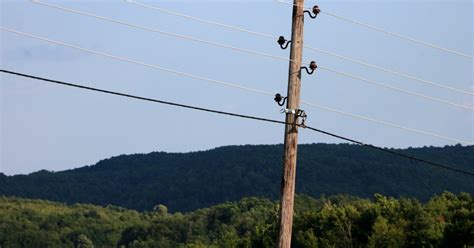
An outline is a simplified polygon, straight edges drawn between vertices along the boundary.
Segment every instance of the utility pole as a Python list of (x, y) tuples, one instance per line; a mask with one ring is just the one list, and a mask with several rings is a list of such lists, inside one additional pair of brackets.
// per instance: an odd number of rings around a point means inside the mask
[[(277, 244), (277, 248), (291, 248), (291, 241), (293, 217), (295, 183), (297, 152), (298, 130), (298, 113), (300, 102), (300, 90), (303, 38), (303, 34), (304, 14), (303, 10), (304, 6), (304, 0), (294, 0), (292, 18), (292, 28), (291, 45), (288, 82), (287, 105), (286, 121), (284, 143), (284, 161), (281, 185), (281, 195), (279, 216), (280, 220), (280, 229)], [(294, 110), (297, 112), (290, 112)]]

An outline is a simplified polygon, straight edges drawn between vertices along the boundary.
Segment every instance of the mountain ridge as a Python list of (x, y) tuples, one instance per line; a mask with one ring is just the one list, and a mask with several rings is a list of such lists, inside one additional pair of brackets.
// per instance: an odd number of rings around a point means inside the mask
[[(111, 204), (139, 210), (151, 210), (155, 205), (162, 204), (168, 206), (171, 211), (188, 211), (250, 196), (265, 197), (277, 200), (279, 193), (283, 149), (281, 145), (248, 145), (220, 147), (204, 151), (181, 153), (153, 152), (145, 154), (120, 155), (101, 160), (94, 165), (56, 172), (50, 172), (43, 170), (26, 175), (0, 176), (0, 195), (44, 199), (68, 203), (89, 203), (101, 205)], [(398, 197), (402, 196), (415, 197), (423, 201), (445, 191), (474, 193), (474, 182), (466, 176), (437, 168), (426, 166), (410, 160), (357, 145), (341, 144), (299, 144), (299, 151), (296, 192), (316, 197), (321, 195), (350, 194), (368, 199), (375, 193)], [(407, 154), (472, 171), (474, 163), (474, 146), (456, 146), (411, 148), (394, 150)]]

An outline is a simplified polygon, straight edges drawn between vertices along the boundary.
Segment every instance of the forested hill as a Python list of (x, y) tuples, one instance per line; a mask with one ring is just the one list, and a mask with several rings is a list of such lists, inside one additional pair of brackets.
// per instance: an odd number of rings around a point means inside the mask
[[(186, 153), (175, 153), (155, 152), (146, 154), (123, 155), (100, 161), (94, 165), (66, 171), (54, 172), (41, 171), (27, 175), (7, 176), (0, 174), (0, 195), (45, 199), (68, 203), (89, 203), (103, 205), (111, 204), (139, 210), (149, 210), (159, 204), (166, 205), (170, 211), (188, 211), (248, 196), (266, 197), (277, 200), (279, 194), (282, 163), (282, 145), (248, 145), (223, 147), (207, 151)], [(355, 145), (310, 144), (300, 145), (297, 172), (297, 193), (318, 197), (322, 194), (329, 195), (342, 193), (367, 198), (379, 193), (389, 196), (410, 196), (425, 201), (433, 195), (445, 191), (474, 193), (474, 178), (422, 164), (382, 152)], [(474, 146), (458, 146), (411, 148), (396, 151), (474, 172)]]

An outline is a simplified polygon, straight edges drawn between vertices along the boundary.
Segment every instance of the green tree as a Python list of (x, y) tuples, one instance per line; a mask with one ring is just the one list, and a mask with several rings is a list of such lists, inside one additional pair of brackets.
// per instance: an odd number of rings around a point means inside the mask
[(75, 247), (78, 248), (94, 248), (93, 242), (85, 235), (84, 234), (80, 234), (77, 238)]
[(368, 247), (375, 247), (373, 248), (382, 247), (393, 248), (400, 247), (404, 247), (405, 239), (404, 230), (398, 226), (389, 223), (388, 220), (383, 217), (379, 216), (376, 220), (374, 224), (372, 233), (369, 238), (368, 243)]

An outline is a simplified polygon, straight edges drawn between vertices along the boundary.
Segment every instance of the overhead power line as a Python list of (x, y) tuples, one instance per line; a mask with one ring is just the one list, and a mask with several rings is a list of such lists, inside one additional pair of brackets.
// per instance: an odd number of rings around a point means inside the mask
[[(152, 28), (149, 28), (133, 24), (128, 23), (114, 19), (109, 18), (96, 15), (75, 10), (55, 5), (35, 1), (36, 3), (61, 10), (77, 14), (95, 18), (102, 20), (108, 21), (119, 24), (125, 25), (131, 27), (153, 32), (167, 35), (175, 37), (207, 44), (238, 51), (252, 54), (260, 56), (267, 57), (278, 60), (286, 61), (290, 61), (289, 59), (264, 53), (241, 48), (219, 43), (214, 42), (181, 35), (173, 33), (167, 32)], [(325, 67), (320, 67), (321, 69), (329, 71), (344, 76), (364, 82), (408, 94), (428, 100), (434, 101), (445, 104), (469, 110), (474, 112), (474, 108), (467, 107), (463, 105), (454, 103), (433, 97), (428, 96), (418, 93), (391, 86), (371, 80), (366, 79), (346, 73)]]
[[(301, 102), (306, 105), (315, 107), (328, 111), (333, 112), (344, 115), (354, 118), (359, 119), (384, 125), (397, 128), (402, 130), (414, 132), (442, 139), (446, 139), (447, 137), (440, 135), (428, 132), (421, 130), (411, 128), (388, 122), (379, 120), (372, 118), (360, 115), (358, 115), (343, 111), (332, 108), (330, 108), (312, 103), (303, 101)], [(474, 144), (473, 142), (465, 141), (466, 142), (461, 142), (459, 143), (466, 144)], [(452, 141), (451, 138), (447, 138)]]
[[(53, 40), (30, 34), (6, 28), (0, 26), (0, 30), (6, 31), (20, 35), (40, 40), (54, 44), (63, 46), (85, 52), (113, 59), (147, 67), (164, 71), (178, 75), (218, 84), (229, 87), (245, 90), (250, 92), (273, 96), (273, 93), (255, 89), (233, 83), (208, 78), (196, 75), (170, 69), (160, 66), (146, 63), (122, 57), (88, 49), (58, 41)], [(470, 141), (465, 141), (423, 131), (410, 128), (395, 124), (377, 120), (367, 117), (352, 114), (342, 111), (307, 102), (302, 101), (302, 103), (311, 106), (351, 117), (360, 119), (401, 129), (412, 132), (423, 134), (434, 137), (469, 145), (474, 145), (474, 143)]]
[[(361, 26), (395, 37), (415, 43), (440, 50), (446, 52), (454, 54), (472, 59), (474, 59), (474, 56), (443, 47), (426, 42), (393, 32), (371, 25), (339, 15), (323, 10), (319, 12), (335, 18), (348, 22)], [(274, 1), (290, 5), (295, 5), (292, 3), (287, 1), (281, 0), (274, 0)], [(305, 8), (312, 9), (312, 7), (302, 6)]]
[[(178, 107), (218, 114), (253, 120), (287, 125), (292, 125), (286, 122), (272, 119), (235, 113), (188, 105), (162, 100), (123, 93), (92, 87), (61, 81), (31, 75), (7, 70), (0, 69), (0, 72), (18, 76), (42, 81), (76, 88), (108, 94), (145, 101), (168, 105)], [(474, 173), (464, 170), (437, 163), (416, 157), (404, 154), (393, 150), (380, 147), (369, 144), (326, 131), (312, 127), (298, 124), (298, 126), (304, 128), (339, 139), (388, 153), (426, 164), (432, 166), (471, 176), (474, 176)]]
[(347, 77), (360, 81), (375, 85), (381, 87), (397, 91), (415, 96), (429, 100), (438, 102), (450, 105), (468, 110), (473, 111), (474, 111), (474, 108), (469, 107), (459, 104), (447, 101), (433, 97), (425, 95), (411, 91), (396, 87), (392, 86), (372, 80), (364, 78), (347, 73), (321, 66), (318, 66), (318, 68)]
[(305, 48), (338, 58), (344, 60), (357, 64), (372, 68), (381, 71), (389, 73), (409, 79), (413, 80), (434, 86), (461, 93), (469, 95), (474, 96), (474, 93), (449, 86), (443, 85), (443, 84), (428, 80), (417, 77), (404, 73), (389, 69), (376, 65), (372, 64), (359, 60), (344, 56), (331, 52), (316, 48), (308, 46), (304, 46)]
[(162, 8), (160, 8), (140, 3), (137, 2), (132, 0), (126, 0), (124, 1), (138, 6), (139, 6), (159, 11), (173, 15), (182, 17), (209, 24), (215, 25), (221, 27), (238, 31), (256, 35), (273, 39), (277, 39), (278, 37), (260, 32), (258, 32), (238, 27), (217, 22), (204, 19), (184, 14)]
[[(313, 51), (319, 52), (328, 55), (344, 60), (361, 65), (375, 69), (409, 79), (434, 86), (457, 92), (474, 96), (474, 93), (464, 90), (459, 89), (439, 83), (417, 77), (404, 73), (389, 69), (376, 65), (352, 58), (334, 53), (329, 51), (313, 47), (307, 45), (303, 45), (303, 47)], [(263, 37), (268, 38), (273, 40), (277, 40), (278, 36), (268, 34), (247, 29), (217, 22), (184, 14), (162, 8), (157, 7), (144, 4), (137, 2), (133, 0), (125, 0), (126, 2), (145, 8), (181, 17), (225, 28), (232, 30), (246, 33)]]
[(164, 31), (154, 28), (150, 28), (138, 25), (133, 24), (115, 19), (84, 12), (71, 9), (51, 4), (45, 3), (35, 0), (34, 3), (57, 9), (64, 11), (94, 18), (107, 21), (126, 26), (151, 32), (157, 33), (178, 38), (192, 41), (206, 44), (220, 47), (224, 48), (248, 53), (280, 60), (288, 61), (289, 59), (260, 52), (259, 52), (237, 47), (225, 44), (215, 42), (196, 38), (192, 37)]
[(458, 55), (472, 59), (474, 59), (474, 56), (467, 54), (459, 52), (446, 48), (439, 46), (426, 42), (412, 38), (399, 34), (393, 32), (387, 31), (378, 27), (366, 24), (359, 21), (354, 20), (326, 11), (321, 11), (321, 13), (349, 22), (368, 28), (374, 30), (390, 35), (396, 37), (409, 41), (433, 48), (450, 53)]
[(209, 82), (226, 86), (240, 89), (267, 95), (272, 95), (274, 94), (263, 91), (254, 89), (240, 85), (219, 80), (212, 79), (192, 74), (171, 69), (156, 65), (146, 63), (122, 57), (105, 53), (92, 50), (69, 44), (58, 41), (53, 40), (30, 34), (2, 27), (0, 29), (6, 31), (33, 38), (59, 45), (71, 48), (85, 52), (106, 57), (113, 59), (130, 63), (147, 67), (164, 71), (178, 75), (192, 78)]

